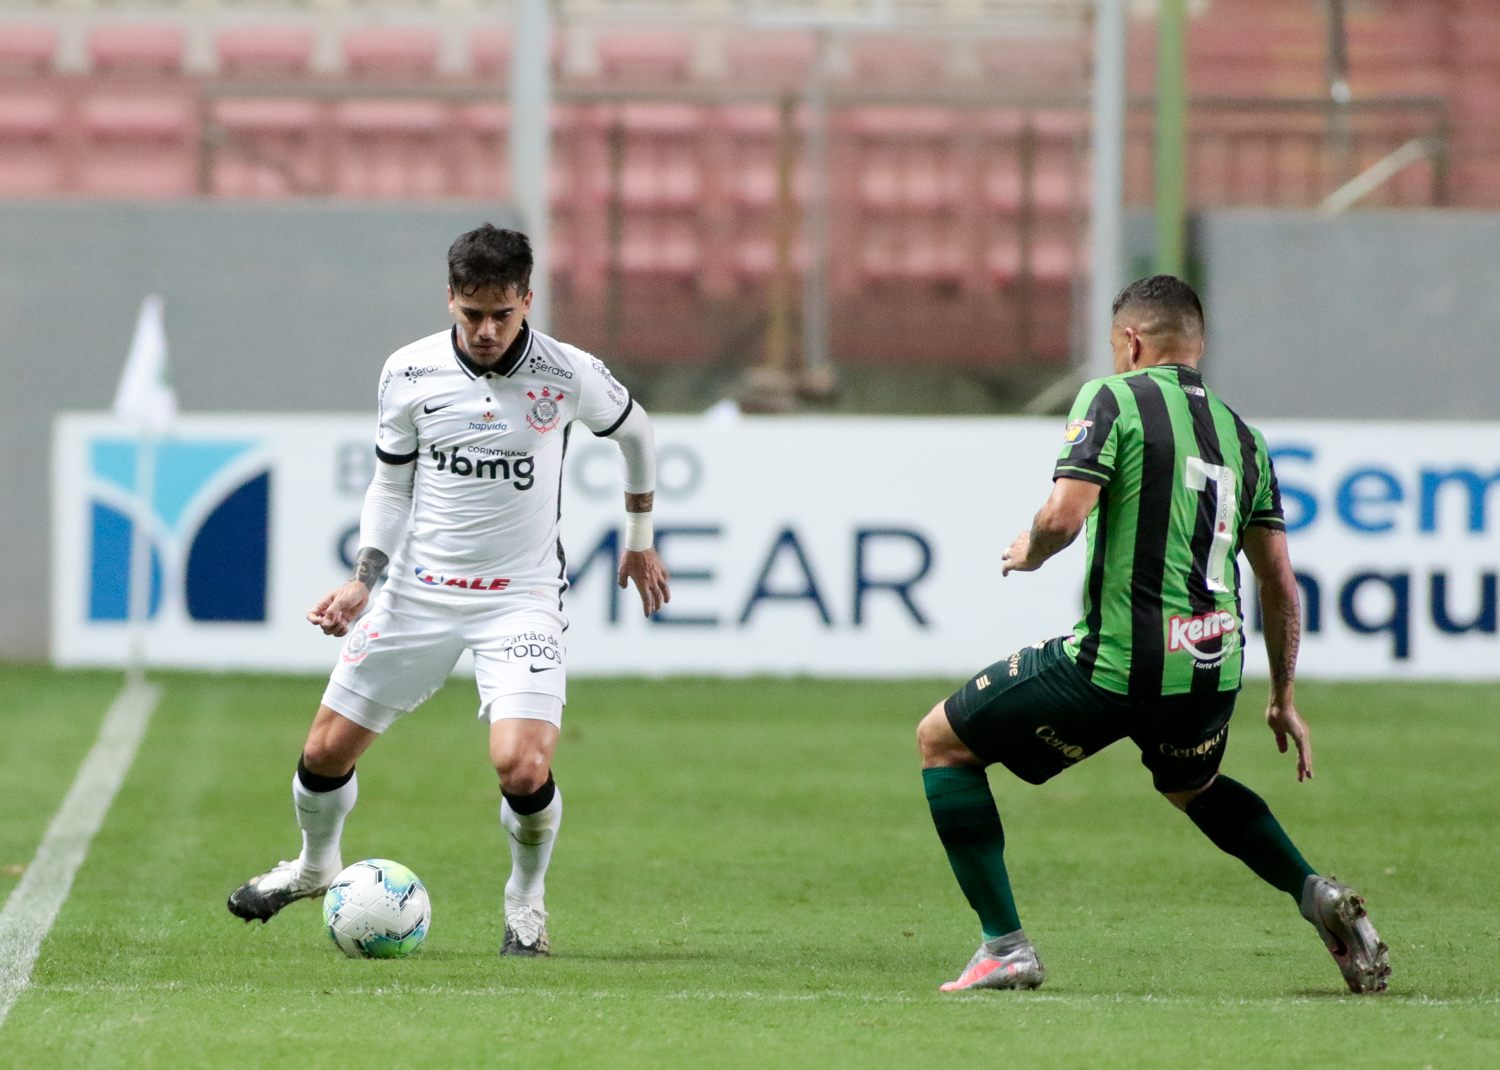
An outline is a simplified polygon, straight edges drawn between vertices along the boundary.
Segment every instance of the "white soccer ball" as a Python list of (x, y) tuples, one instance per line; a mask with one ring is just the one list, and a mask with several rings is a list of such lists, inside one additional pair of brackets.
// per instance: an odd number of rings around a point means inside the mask
[(330, 938), (346, 955), (356, 958), (397, 958), (407, 956), (421, 944), (427, 933), (431, 918), (430, 900), (425, 887), (413, 872), (401, 864), (386, 859), (367, 859), (345, 868), (331, 884), (324, 900), (324, 918)]

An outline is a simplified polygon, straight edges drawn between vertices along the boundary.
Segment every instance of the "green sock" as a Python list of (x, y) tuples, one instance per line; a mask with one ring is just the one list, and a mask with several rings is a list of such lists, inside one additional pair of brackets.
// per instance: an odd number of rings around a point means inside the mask
[(979, 916), (986, 941), (1009, 934), (1021, 928), (1003, 857), (1005, 836), (984, 769), (969, 767), (923, 769), (924, 788), (936, 828), (960, 887)]
[(1315, 873), (1286, 834), (1263, 800), (1247, 787), (1221, 774), (1209, 788), (1198, 795), (1187, 806), (1187, 815), (1219, 849), (1240, 859), (1259, 876), (1273, 886), (1288, 893), (1300, 904), (1305, 879)]

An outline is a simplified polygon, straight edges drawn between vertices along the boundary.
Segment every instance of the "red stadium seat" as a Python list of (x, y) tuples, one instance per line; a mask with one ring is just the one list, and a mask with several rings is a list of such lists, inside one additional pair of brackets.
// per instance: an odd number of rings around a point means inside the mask
[(223, 30), (216, 36), (216, 46), (222, 70), (227, 75), (239, 77), (286, 77), (306, 74), (316, 44), (315, 33), (310, 28), (293, 26), (242, 26)]
[(813, 68), (817, 46), (810, 33), (788, 32), (753, 32), (732, 34), (723, 44), (723, 53), (731, 79), (737, 83), (757, 85), (771, 85), (780, 88), (799, 88), (805, 83)]
[(977, 59), (987, 87), (1001, 87), (1033, 93), (1075, 91), (1088, 85), (1090, 57), (1083, 41), (1075, 36), (1054, 38), (1009, 38), (981, 43), (977, 50)]
[(60, 125), (60, 103), (49, 96), (0, 96), (0, 195), (32, 195), (56, 192), (60, 165), (55, 144)]
[(695, 276), (701, 268), (700, 246), (694, 223), (689, 220), (669, 220), (640, 219), (626, 221), (620, 252), (620, 267), (628, 273), (673, 276), (686, 278)]
[(513, 33), (508, 27), (484, 27), (471, 33), (469, 40), (471, 62), (475, 73), (485, 77), (502, 77), (508, 75), (513, 47)]
[(43, 74), (50, 69), (57, 46), (58, 33), (52, 25), (24, 23), (0, 25), (0, 75), (7, 76)]
[(85, 191), (99, 194), (131, 196), (181, 196), (192, 192), (196, 184), (196, 124), (191, 101), (183, 96), (153, 95), (96, 96), (85, 101), (81, 111), (88, 147), (80, 168), (80, 184)]
[(607, 77), (623, 81), (654, 83), (673, 83), (685, 80), (689, 72), (694, 46), (693, 36), (685, 31), (661, 29), (657, 30), (623, 30), (602, 34), (598, 40), (596, 46), (601, 65)]
[(320, 120), (320, 106), (310, 101), (291, 99), (229, 99), (215, 104), (213, 118), (229, 135), (231, 141), (215, 154), (213, 182), (215, 193), (228, 196), (277, 196), (316, 191), (322, 186), (322, 161), (314, 148), (314, 135)]
[(856, 78), (860, 83), (908, 87), (928, 87), (944, 80), (947, 55), (947, 43), (895, 34), (879, 34), (856, 38), (850, 45), (850, 55)]
[(344, 38), (343, 51), (351, 72), (357, 75), (389, 79), (424, 78), (433, 75), (440, 47), (440, 37), (436, 31), (407, 27), (367, 27), (350, 31)]
[(106, 73), (151, 74), (171, 74), (179, 71), (186, 38), (181, 28), (174, 25), (125, 24), (97, 27), (88, 34), (87, 45), (95, 69)]

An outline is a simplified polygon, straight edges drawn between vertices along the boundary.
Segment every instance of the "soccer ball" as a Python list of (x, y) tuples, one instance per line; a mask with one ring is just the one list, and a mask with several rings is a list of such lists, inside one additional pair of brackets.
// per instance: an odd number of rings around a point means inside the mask
[(422, 943), (430, 926), (431, 906), (426, 888), (413, 872), (401, 864), (386, 859), (367, 859), (345, 868), (331, 884), (324, 900), (324, 918), (330, 938), (348, 956), (354, 958), (405, 958)]

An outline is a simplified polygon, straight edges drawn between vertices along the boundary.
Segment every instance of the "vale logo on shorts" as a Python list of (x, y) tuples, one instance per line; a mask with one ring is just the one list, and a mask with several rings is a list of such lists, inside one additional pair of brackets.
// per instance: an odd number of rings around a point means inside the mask
[[(264, 622), (267, 618), (268, 545), (271, 472), (265, 454), (258, 441), (182, 436), (157, 442), (152, 482), (149, 537), (151, 578), (150, 617), (157, 618), (166, 613), (195, 622)], [(87, 620), (99, 623), (128, 620), (138, 492), (138, 444), (134, 439), (101, 435), (88, 441), (87, 578)]]

